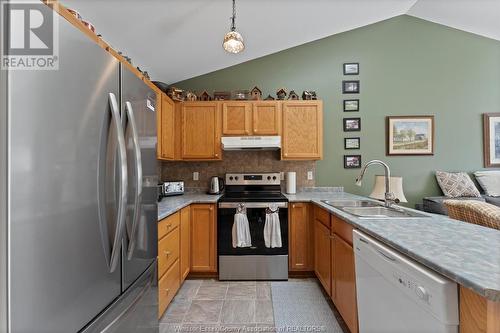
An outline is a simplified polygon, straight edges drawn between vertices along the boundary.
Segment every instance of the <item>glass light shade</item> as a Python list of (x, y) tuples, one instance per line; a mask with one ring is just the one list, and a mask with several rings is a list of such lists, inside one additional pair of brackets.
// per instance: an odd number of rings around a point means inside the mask
[[(408, 202), (404, 194), (402, 182), (403, 182), (402, 177), (390, 177), (389, 183), (390, 185), (390, 190), (400, 202)], [(385, 200), (385, 176), (381, 175), (375, 175), (375, 183), (370, 197), (376, 199), (381, 200)]]
[(230, 31), (224, 36), (223, 47), (227, 52), (232, 53), (238, 53), (242, 51), (245, 48), (243, 40), (241, 34), (236, 31)]

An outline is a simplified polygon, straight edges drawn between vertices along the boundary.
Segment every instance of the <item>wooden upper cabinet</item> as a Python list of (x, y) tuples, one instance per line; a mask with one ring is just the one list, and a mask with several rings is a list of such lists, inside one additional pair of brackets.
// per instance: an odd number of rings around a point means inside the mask
[(211, 204), (193, 204), (191, 208), (191, 272), (217, 272), (217, 258), (216, 225), (216, 218), (215, 205)]
[(282, 107), (283, 118), (282, 153), (282, 159), (289, 160), (317, 160), (322, 159), (323, 151), (323, 113), (321, 101), (284, 101)]
[(353, 247), (340, 237), (336, 235), (334, 241), (334, 246), (333, 253), (334, 259), (333, 261), (334, 265), (333, 269), (334, 273), (335, 293), (334, 302), (338, 310), (352, 333), (358, 333), (358, 327), (357, 306), (356, 295), (355, 265)]
[(258, 102), (253, 102), (253, 126), (252, 135), (280, 135), (281, 129), (281, 117), (280, 102), (274, 101), (260, 101)]
[(320, 221), (316, 219), (314, 221), (314, 270), (318, 278), (326, 291), (328, 295), (331, 295), (331, 261), (330, 238), (330, 228), (327, 227)]
[(247, 102), (233, 102), (226, 102), (222, 103), (222, 135), (230, 135), (243, 136), (250, 135), (252, 130), (252, 104)]
[(157, 129), (158, 133), (158, 158), (160, 159), (171, 160), (175, 159), (175, 105), (173, 101), (165, 94), (158, 94), (162, 98), (157, 100), (162, 102), (158, 104), (157, 109), (159, 121), (159, 125)]
[(310, 211), (310, 207), (308, 203), (292, 203), (290, 210), (289, 231), (290, 243), (289, 247), (290, 252), (289, 269), (292, 271), (313, 271), (313, 260), (314, 250), (313, 245), (314, 241), (313, 236), (313, 228)]
[(181, 104), (181, 118), (182, 134), (181, 157), (185, 160), (221, 160), (220, 126), (221, 120), (219, 103), (215, 102), (185, 102)]

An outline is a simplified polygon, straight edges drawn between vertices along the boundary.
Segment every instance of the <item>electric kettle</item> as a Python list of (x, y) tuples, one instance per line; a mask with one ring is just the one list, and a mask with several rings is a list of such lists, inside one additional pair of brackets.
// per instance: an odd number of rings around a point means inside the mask
[(210, 185), (209, 194), (220, 194), (224, 188), (224, 182), (223, 178), (214, 176), (214, 177), (211, 178)]

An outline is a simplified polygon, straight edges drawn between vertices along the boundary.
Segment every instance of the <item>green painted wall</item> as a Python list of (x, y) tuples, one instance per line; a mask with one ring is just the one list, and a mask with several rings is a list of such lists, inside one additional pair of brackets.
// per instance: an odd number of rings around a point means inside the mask
[[(374, 174), (383, 172), (375, 168), (368, 173), (362, 188), (355, 186), (354, 179), (360, 170), (344, 170), (343, 165), (343, 155), (356, 152), (343, 150), (343, 137), (358, 135), (344, 133), (342, 127), (342, 117), (358, 116), (362, 117), (361, 146), (360, 153), (364, 162), (378, 158), (388, 162), (394, 174), (404, 176), (404, 188), (411, 205), (421, 201), (422, 197), (441, 194), (433, 175), (435, 170), (458, 170), (473, 171), (482, 168), (482, 112), (500, 112), (500, 42), (457, 30), (409, 16), (404, 15), (368, 26), (329, 37), (208, 74), (177, 83), (178, 87), (194, 90), (224, 90), (249, 89), (258, 84), (267, 96), (281, 86), (300, 92), (306, 89), (315, 90), (324, 103), (324, 123), (325, 129), (324, 160), (318, 162), (316, 180), (319, 186), (341, 185), (349, 192), (367, 195), (371, 190)], [(436, 129), (435, 156), (401, 157), (385, 157), (385, 117), (389, 115), (426, 115), (435, 115)], [(349, 96), (360, 100), (360, 113), (342, 113), (342, 99), (349, 97), (341, 94), (341, 81), (352, 77), (342, 77), (342, 66), (343, 62), (360, 62), (361, 93)]]

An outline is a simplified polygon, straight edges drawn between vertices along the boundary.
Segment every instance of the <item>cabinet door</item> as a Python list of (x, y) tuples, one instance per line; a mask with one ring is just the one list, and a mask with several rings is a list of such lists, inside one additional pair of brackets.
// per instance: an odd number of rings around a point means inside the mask
[(157, 109), (160, 110), (160, 125), (158, 129), (158, 133), (160, 137), (158, 145), (159, 155), (159, 159), (174, 160), (174, 148), (175, 150), (174, 140), (175, 134), (174, 136), (175, 128), (174, 124), (175, 110), (175, 105), (173, 101), (165, 94), (161, 94), (161, 107)]
[(352, 333), (357, 333), (358, 327), (356, 293), (355, 274), (355, 267), (353, 247), (341, 238), (335, 235), (334, 244), (334, 266), (336, 291), (335, 296), (335, 304), (341, 315)]
[(322, 101), (287, 101), (282, 103), (283, 112), (282, 159), (295, 160), (316, 160), (322, 158), (323, 133), (322, 106)]
[(186, 278), (189, 273), (190, 267), (190, 242), (191, 234), (190, 207), (186, 207), (181, 210), (180, 233), (181, 233), (180, 242), (180, 265), (181, 283)]
[(182, 159), (191, 160), (216, 160), (221, 159), (220, 126), (220, 115), (219, 104), (216, 102), (184, 102), (181, 107), (182, 129), (182, 147), (181, 151)]
[(281, 131), (281, 120), (280, 103), (275, 101), (262, 101), (253, 103), (253, 135), (279, 135)]
[(248, 102), (223, 102), (222, 105), (222, 135), (232, 135), (245, 136), (251, 134), (252, 124), (252, 104)]
[(314, 263), (314, 268), (316, 275), (322, 284), (328, 295), (331, 295), (331, 269), (330, 265), (331, 261), (330, 244), (330, 229), (325, 226), (321, 221), (315, 219), (314, 224), (314, 252), (315, 256)]
[(310, 218), (310, 206), (306, 203), (292, 203), (290, 211), (289, 229), (290, 245), (289, 254), (290, 252), (289, 269), (292, 271), (311, 271), (313, 268), (313, 251), (312, 244), (314, 243), (313, 238), (312, 222)]
[(213, 204), (196, 204), (191, 206), (191, 272), (217, 272), (216, 261), (216, 232), (215, 209)]

